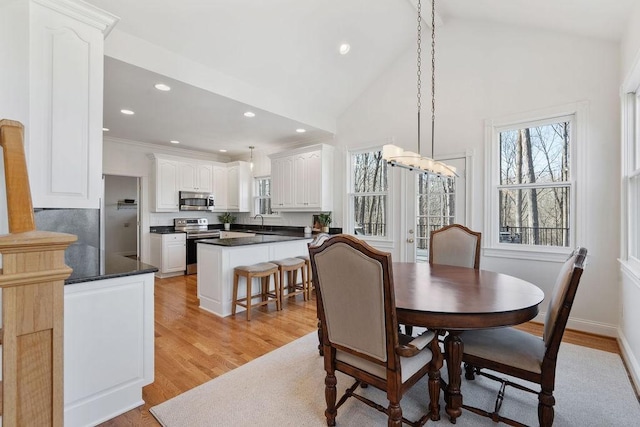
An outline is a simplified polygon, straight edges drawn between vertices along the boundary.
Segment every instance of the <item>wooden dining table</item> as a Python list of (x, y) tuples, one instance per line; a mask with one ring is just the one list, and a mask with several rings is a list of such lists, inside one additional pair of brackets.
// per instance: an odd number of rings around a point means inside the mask
[(543, 291), (533, 284), (521, 279), (508, 275), (494, 272), (469, 268), (423, 263), (407, 263), (393, 262), (394, 290), (398, 323), (449, 332), (444, 339), (445, 357), (447, 363), (448, 383), (445, 392), (446, 411), (453, 424), (461, 414), (463, 398), (460, 388), (461, 384), (461, 367), (464, 344), (459, 335), (465, 330), (482, 329), (511, 326), (526, 322), (534, 318), (538, 313), (538, 308), (544, 297)]

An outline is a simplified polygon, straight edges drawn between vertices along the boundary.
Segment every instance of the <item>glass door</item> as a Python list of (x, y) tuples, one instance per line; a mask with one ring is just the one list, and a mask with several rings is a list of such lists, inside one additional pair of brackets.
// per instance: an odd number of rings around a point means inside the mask
[(446, 159), (446, 163), (455, 167), (459, 176), (452, 178), (423, 174), (418, 175), (407, 171), (405, 191), (403, 195), (406, 212), (406, 220), (405, 259), (409, 262), (428, 262), (430, 232), (453, 223), (466, 224), (466, 164), (467, 158)]

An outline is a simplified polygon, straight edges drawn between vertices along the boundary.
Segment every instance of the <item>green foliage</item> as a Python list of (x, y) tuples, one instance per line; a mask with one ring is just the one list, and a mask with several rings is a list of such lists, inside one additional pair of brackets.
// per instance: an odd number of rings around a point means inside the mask
[(218, 220), (222, 223), (233, 223), (236, 221), (236, 217), (229, 212), (226, 212), (219, 215), (218, 216)]
[(318, 216), (318, 220), (322, 226), (328, 227), (331, 223), (331, 212), (326, 212), (328, 213), (320, 213)]

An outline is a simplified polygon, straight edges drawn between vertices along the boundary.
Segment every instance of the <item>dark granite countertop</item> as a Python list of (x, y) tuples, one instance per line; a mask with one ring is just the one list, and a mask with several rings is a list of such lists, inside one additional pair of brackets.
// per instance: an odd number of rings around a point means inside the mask
[(291, 235), (257, 234), (252, 237), (229, 238), (223, 239), (210, 239), (198, 240), (198, 243), (220, 246), (227, 247), (236, 247), (249, 245), (280, 242), (297, 240), (310, 239), (313, 237), (309, 236), (305, 236), (301, 234), (295, 235)]
[(139, 261), (118, 255), (106, 253), (95, 247), (84, 244), (72, 244), (65, 252), (65, 261), (67, 265), (73, 269), (71, 276), (65, 280), (65, 285), (127, 276), (140, 274), (151, 273), (158, 271), (156, 267), (143, 263)]

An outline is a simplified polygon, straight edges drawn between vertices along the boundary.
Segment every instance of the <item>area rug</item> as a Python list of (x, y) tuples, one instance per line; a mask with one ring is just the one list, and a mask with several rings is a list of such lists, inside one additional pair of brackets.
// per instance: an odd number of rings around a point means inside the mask
[[(317, 334), (314, 332), (191, 390), (150, 409), (160, 424), (167, 427), (200, 426), (325, 426), (324, 373), (322, 360), (317, 351)], [(555, 426), (637, 426), (640, 419), (640, 405), (618, 355), (564, 343), (560, 349), (557, 371), (556, 386)], [(507, 393), (500, 414), (530, 425), (537, 425), (537, 396), (507, 387)], [(388, 422), (385, 415), (352, 398), (338, 409), (337, 426), (384, 426)], [(465, 381), (463, 375), (462, 388), (465, 404), (491, 410), (499, 386), (497, 382), (480, 377), (473, 381)], [(400, 401), (404, 417), (415, 421), (429, 409), (426, 376)], [(495, 426), (491, 420), (464, 410), (456, 426)], [(387, 407), (386, 394), (370, 387), (360, 391)], [(338, 373), (338, 389), (339, 393), (352, 384), (351, 378)], [(441, 419), (437, 424), (450, 425), (444, 410), (444, 402), (441, 395)], [(427, 424), (436, 425), (430, 420)]]

